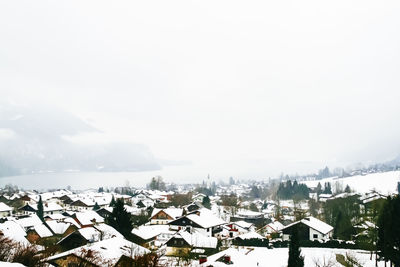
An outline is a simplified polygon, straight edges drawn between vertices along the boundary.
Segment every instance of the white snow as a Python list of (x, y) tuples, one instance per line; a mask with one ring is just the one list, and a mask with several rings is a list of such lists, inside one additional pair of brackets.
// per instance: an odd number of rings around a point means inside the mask
[(182, 237), (185, 241), (193, 247), (196, 248), (216, 248), (218, 240), (214, 237), (208, 237), (196, 232), (192, 233), (189, 233), (185, 231), (180, 231), (177, 235)]
[(0, 212), (7, 212), (12, 211), (12, 208), (5, 204), (6, 203), (0, 202)]
[(34, 229), (38, 235), (42, 238), (49, 237), (53, 236), (53, 235), (49, 229), (48, 227), (43, 224), (39, 224), (41, 225), (36, 225), (35, 224)]
[(0, 261), (0, 266), (3, 267), (23, 267), (26, 266), (19, 263), (16, 263), (4, 262)]
[(104, 218), (94, 211), (90, 210), (87, 211), (75, 213), (76, 218), (81, 224), (82, 225), (92, 225), (95, 223), (102, 223), (104, 222)]
[(71, 224), (69, 223), (60, 222), (54, 221), (46, 221), (47, 224), (55, 234), (64, 234), (65, 232)]
[[(271, 249), (254, 247), (250, 248), (240, 248), (230, 248), (208, 257), (207, 262), (201, 265), (194, 261), (191, 266), (206, 266), (211, 265), (215, 267), (240, 267), (244, 266), (249, 267), (255, 266), (262, 267), (286, 267), (288, 259), (288, 248), (279, 248)], [(308, 267), (311, 266), (315, 266), (315, 261), (321, 262), (325, 259), (326, 261), (331, 260), (336, 264), (332, 266), (338, 267), (343, 266), (336, 262), (336, 254), (346, 255), (347, 252), (355, 256), (360, 262), (363, 267), (375, 267), (375, 260), (369, 261), (370, 254), (367, 251), (339, 249), (319, 248), (301, 248), (302, 254), (305, 258), (305, 262), (304, 266)], [(229, 255), (233, 264), (229, 265), (215, 260), (225, 255)], [(378, 263), (378, 267), (384, 266), (383, 262)]]
[(119, 260), (122, 255), (128, 256), (129, 257), (133, 256), (146, 254), (150, 252), (149, 250), (136, 244), (122, 238), (117, 238), (113, 238), (97, 242), (61, 253), (50, 257), (48, 260), (52, 260), (60, 258), (72, 254), (80, 256), (82, 249), (89, 250), (96, 252), (100, 255), (103, 260), (112, 266)]
[(238, 236), (237, 238), (239, 238), (243, 240), (250, 239), (264, 239), (264, 237), (259, 234), (255, 232), (249, 232)]
[(343, 178), (338, 178), (332, 177), (319, 180), (307, 181), (300, 182), (303, 183), (310, 187), (317, 187), (319, 182), (323, 186), (325, 182), (330, 182), (333, 190), (335, 190), (335, 183), (337, 182), (341, 184), (344, 189), (346, 185), (349, 185), (351, 189), (359, 193), (366, 193), (374, 189), (384, 194), (390, 194), (395, 193), (397, 188), (397, 184), (400, 180), (400, 171), (388, 171), (390, 172), (375, 173), (364, 175), (359, 175)]

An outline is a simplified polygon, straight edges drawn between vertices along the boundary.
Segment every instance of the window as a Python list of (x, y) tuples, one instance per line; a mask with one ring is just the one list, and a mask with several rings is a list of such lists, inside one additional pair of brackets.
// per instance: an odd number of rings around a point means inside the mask
[(318, 234), (313, 234), (313, 238), (318, 238)]

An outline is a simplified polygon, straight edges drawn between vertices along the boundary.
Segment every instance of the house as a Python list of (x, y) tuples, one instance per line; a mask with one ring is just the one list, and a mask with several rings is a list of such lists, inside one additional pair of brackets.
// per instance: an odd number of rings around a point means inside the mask
[(58, 244), (65, 249), (70, 249), (84, 245), (88, 243), (91, 243), (99, 241), (116, 237), (123, 238), (123, 236), (115, 229), (113, 227), (103, 223), (101, 223), (90, 227), (86, 227), (77, 229), (67, 234), (67, 231), (76, 227), (72, 225), (67, 228), (64, 234), (64, 238), (59, 241)]
[(359, 198), (361, 206), (361, 210), (365, 213), (367, 213), (372, 211), (378, 206), (382, 205), (385, 200), (388, 197), (375, 191), (371, 191), (367, 193), (366, 193)]
[(179, 256), (184, 255), (190, 253), (198, 253), (203, 254), (207, 251), (211, 250), (216, 249), (217, 245), (217, 238), (213, 237), (206, 236), (200, 233), (190, 233), (186, 231), (181, 231), (177, 233), (166, 242), (166, 251), (165, 255), (172, 256)]
[(318, 198), (320, 202), (325, 202), (331, 198), (332, 198), (333, 195), (331, 194), (320, 194), (318, 197)]
[(199, 193), (195, 195), (192, 197), (192, 199), (194, 202), (198, 202), (202, 203), (204, 198), (207, 197), (206, 195), (202, 193)]
[(151, 215), (150, 220), (150, 224), (154, 225), (157, 224), (167, 224), (172, 221), (182, 216), (183, 214), (183, 209), (178, 208), (174, 208), (160, 209), (154, 208)]
[(71, 209), (75, 210), (76, 211), (93, 210), (95, 203), (93, 200), (87, 199), (78, 199), (69, 204)]
[(170, 230), (168, 225), (142, 225), (137, 228), (134, 228), (132, 231), (133, 236), (138, 240), (138, 243), (148, 248), (158, 248), (162, 246), (167, 241), (177, 232), (175, 231)]
[(194, 230), (203, 234), (210, 237), (216, 233), (222, 230), (222, 225), (226, 224), (226, 222), (216, 216), (209, 210), (205, 208), (200, 209), (170, 222), (171, 229), (178, 230), (182, 230), (186, 229), (190, 232)]
[(39, 224), (35, 225), (27, 230), (27, 240), (32, 243), (36, 243), (41, 240), (47, 238), (52, 237), (53, 235), (52, 231), (43, 223), (41, 224)]
[(146, 208), (153, 207), (155, 203), (152, 199), (148, 198), (146, 199), (144, 199), (140, 200), (134, 204), (139, 208)]
[(233, 221), (243, 221), (257, 225), (262, 225), (264, 222), (264, 214), (260, 212), (250, 211), (251, 210), (240, 209), (235, 216), (232, 216), (230, 220)]
[(60, 253), (47, 258), (46, 262), (55, 266), (80, 266), (84, 263), (84, 266), (95, 266), (93, 267), (102, 266), (132, 266), (134, 257), (141, 256), (150, 252), (149, 250), (136, 244), (122, 238), (115, 237), (109, 239), (96, 242)]
[(5, 221), (4, 223), (0, 223), (0, 236), (3, 236), (8, 238), (25, 246), (31, 245), (30, 244), (30, 243), (26, 238), (27, 235), (25, 229), (15, 221)]
[(58, 213), (56, 214), (53, 214), (45, 215), (44, 218), (46, 221), (64, 221), (67, 217), (62, 214)]
[(185, 205), (185, 210), (189, 211), (187, 212), (192, 212), (196, 210), (198, 210), (202, 208), (205, 208), (199, 203), (194, 203), (194, 202), (190, 204), (186, 206)]
[(4, 203), (0, 202), (0, 218), (11, 216), (12, 211), (13, 209)]
[(267, 247), (269, 244), (268, 239), (255, 232), (250, 232), (237, 236), (234, 240), (234, 244), (240, 246), (250, 246)]
[(30, 204), (35, 204), (37, 201), (32, 197), (28, 195), (24, 195), (24, 196), (19, 197), (19, 201), (20, 200), (25, 204), (23, 205)]
[(291, 234), (294, 230), (298, 231), (300, 240), (308, 240), (312, 241), (317, 240), (326, 240), (332, 238), (333, 231), (333, 227), (328, 224), (313, 217), (309, 216), (299, 221), (293, 223), (286, 226), (281, 230), (283, 234), (283, 240), (289, 240)]
[(277, 220), (274, 220), (276, 221), (270, 223), (265, 226), (264, 226), (262, 230), (266, 237), (271, 237), (271, 234), (278, 233), (284, 228), (284, 225)]
[(41, 225), (42, 223), (42, 222), (36, 214), (34, 214), (29, 216), (17, 219), (13, 218), (12, 219), (18, 224), (26, 231), (31, 228), (35, 226), (36, 225)]
[[(51, 202), (49, 203), (44, 203), (43, 206), (43, 212), (44, 216), (49, 215), (56, 214), (60, 214), (63, 212), (63, 208), (59, 205), (57, 203), (53, 203)], [(18, 209), (21, 212), (26, 215), (36, 214), (38, 209), (37, 204), (25, 204), (24, 206)]]
[(225, 231), (217, 235), (223, 237), (228, 237), (230, 238), (250, 232), (257, 230), (253, 223), (248, 223), (244, 221), (236, 221), (238, 222), (233, 222), (228, 224), (224, 226), (224, 229), (226, 229), (226, 233)]
[(113, 208), (111, 207), (106, 207), (102, 208), (98, 209), (100, 210), (96, 210), (96, 214), (97, 213), (102, 217), (105, 219), (109, 217), (112, 213)]
[(81, 228), (67, 235), (63, 238), (57, 243), (62, 249), (63, 250), (68, 250), (82, 246), (91, 243), (95, 242), (100, 241), (101, 233), (96, 228), (92, 227), (84, 227), (86, 228)]
[(77, 227), (71, 223), (65, 222), (61, 222), (54, 220), (50, 220), (52, 221), (46, 221), (46, 223), (49, 229), (56, 235), (66, 236), (67, 235), (77, 230), (79, 228)]
[(71, 216), (80, 226), (81, 227), (85, 227), (92, 226), (97, 223), (102, 223), (104, 222), (104, 218), (102, 217), (96, 212), (92, 210), (86, 210), (88, 211), (78, 212), (76, 213)]
[(150, 198), (148, 194), (143, 191), (136, 193), (131, 199), (132, 203), (136, 205), (137, 207), (142, 208), (147, 207), (145, 208), (154, 206), (155, 202), (154, 200)]

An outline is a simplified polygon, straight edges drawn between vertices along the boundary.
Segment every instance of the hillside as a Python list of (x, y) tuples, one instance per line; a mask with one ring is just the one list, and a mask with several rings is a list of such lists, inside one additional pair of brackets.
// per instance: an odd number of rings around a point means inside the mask
[(316, 187), (320, 182), (323, 187), (325, 182), (330, 182), (332, 186), (333, 190), (335, 190), (335, 186), (337, 183), (342, 184), (343, 188), (347, 185), (349, 185), (351, 189), (359, 193), (364, 193), (374, 189), (384, 194), (395, 193), (397, 190), (397, 184), (400, 180), (400, 171), (388, 171), (390, 172), (374, 173), (363, 175), (359, 175), (348, 177), (342, 178), (332, 177), (319, 180), (307, 181), (301, 181), (309, 187)]

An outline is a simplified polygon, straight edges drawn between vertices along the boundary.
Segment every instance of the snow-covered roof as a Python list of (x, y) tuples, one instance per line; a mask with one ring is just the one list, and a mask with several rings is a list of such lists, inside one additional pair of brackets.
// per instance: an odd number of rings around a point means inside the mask
[(91, 225), (95, 222), (98, 223), (102, 223), (104, 222), (104, 218), (100, 216), (97, 212), (91, 210), (87, 210), (89, 211), (78, 212), (74, 214), (74, 215), (79, 222), (83, 225)]
[(38, 235), (42, 238), (53, 236), (53, 235), (47, 226), (42, 223), (42, 224), (35, 225), (33, 228)]
[[(63, 209), (59, 204), (52, 202), (48, 202), (50, 203), (44, 203), (43, 206), (43, 210), (44, 212), (57, 211), (63, 210)], [(37, 204), (26, 204), (30, 206), (35, 210), (38, 210)]]
[(80, 227), (79, 223), (76, 222), (73, 218), (69, 217), (70, 218), (67, 218), (63, 221), (66, 223), (71, 223), (71, 224), (76, 226), (77, 228), (81, 228), (81, 225)]
[(154, 208), (152, 212), (151, 218), (161, 211), (163, 211), (167, 214), (174, 219), (176, 219), (182, 216), (183, 212), (183, 209), (179, 208), (170, 208), (162, 209)]
[[(125, 210), (129, 213), (133, 215), (140, 215), (140, 214), (142, 211), (142, 209), (134, 207), (128, 205), (124, 205)], [(113, 208), (111, 206), (111, 209), (109, 209), (105, 208), (109, 211), (112, 212)]]
[(12, 211), (12, 208), (5, 204), (6, 203), (0, 202), (0, 212)]
[(4, 221), (6, 222), (0, 224), (0, 230), (4, 235), (4, 236), (13, 240), (17, 242), (19, 242), (23, 244), (30, 244), (28, 240), (25, 238), (27, 234), (26, 233), (24, 229), (18, 224), (14, 221)]
[(163, 233), (173, 234), (176, 232), (174, 231), (170, 231), (168, 225), (143, 225), (136, 228), (135, 227), (132, 231), (132, 233), (141, 238), (145, 240), (151, 239)]
[(199, 233), (193, 232), (195, 233), (190, 233), (186, 231), (182, 231), (173, 236), (176, 238), (181, 238), (185, 240), (188, 244), (195, 248), (216, 248), (218, 239), (214, 237), (209, 237)]
[(261, 235), (255, 232), (250, 232), (237, 236), (237, 238), (239, 238), (243, 240), (248, 239), (263, 239), (265, 238)]
[(333, 227), (326, 223), (318, 219), (311, 216), (310, 216), (301, 220), (288, 225), (287, 226), (282, 229), (284, 229), (288, 228), (296, 224), (301, 223), (302, 223), (319, 232), (323, 234), (326, 234), (332, 231), (333, 229)]
[(0, 261), (0, 266), (5, 267), (24, 267), (26, 266), (19, 263), (16, 263), (6, 262)]
[(116, 237), (93, 243), (80, 247), (58, 254), (52, 256), (47, 259), (47, 261), (52, 261), (73, 254), (79, 256), (81, 255), (83, 250), (92, 250), (93, 254), (98, 253), (104, 261), (110, 266), (114, 266), (121, 257), (123, 255), (130, 257), (150, 253), (149, 250), (125, 239)]
[(77, 230), (86, 240), (93, 242), (98, 241), (100, 240), (101, 232), (96, 229), (93, 227), (84, 227), (86, 228), (81, 228)]
[(262, 217), (263, 215), (263, 213), (251, 211), (249, 210), (242, 209), (237, 212), (237, 216), (244, 217)]
[(277, 220), (275, 221), (268, 224), (267, 223), (267, 227), (268, 227), (277, 232), (284, 228), (284, 225), (278, 221)]
[(234, 222), (234, 224), (240, 227), (246, 229), (248, 229), (255, 224), (251, 223), (249, 223), (242, 220), (240, 221), (238, 221)]
[[(241, 247), (237, 248), (231, 248), (219, 252), (208, 257), (206, 262), (198, 266), (231, 267), (255, 266), (262, 267), (278, 267), (287, 266), (288, 258), (288, 248), (277, 248), (271, 249), (260, 247)], [(336, 261), (336, 254), (345, 255), (351, 253), (361, 262), (363, 267), (375, 267), (375, 259), (370, 260), (369, 254), (364, 252), (366, 251), (342, 249), (320, 248), (302, 248), (301, 251), (304, 258), (304, 266), (315, 266), (317, 261), (320, 263), (328, 260), (333, 262), (334, 266), (341, 266), (341, 264)], [(228, 265), (218, 260), (226, 255), (229, 256), (232, 263)], [(380, 267), (384, 266), (384, 262), (377, 262)]]
[(64, 220), (66, 217), (63, 215), (59, 213), (55, 213), (57, 214), (50, 214), (43, 217), (48, 218), (50, 218), (52, 220)]
[(58, 222), (54, 220), (52, 221), (48, 221), (46, 222), (47, 224), (50, 228), (55, 234), (64, 234), (66, 230), (67, 230), (70, 225), (71, 227), (71, 223), (59, 222)]
[(115, 237), (122, 238), (123, 238), (123, 235), (119, 233), (116, 229), (111, 226), (108, 225), (104, 223), (102, 223), (94, 226), (94, 228), (95, 228), (101, 232), (103, 239), (107, 239)]
[(211, 211), (205, 208), (201, 208), (203, 209), (200, 209), (194, 213), (187, 215), (186, 217), (200, 226), (204, 228), (208, 228), (224, 224), (226, 224), (227, 223), (223, 220), (214, 215)]
[(34, 214), (28, 217), (22, 218), (14, 221), (17, 223), (21, 226), (26, 229), (26, 228), (33, 227), (33, 226), (42, 224), (42, 222), (36, 214)]

